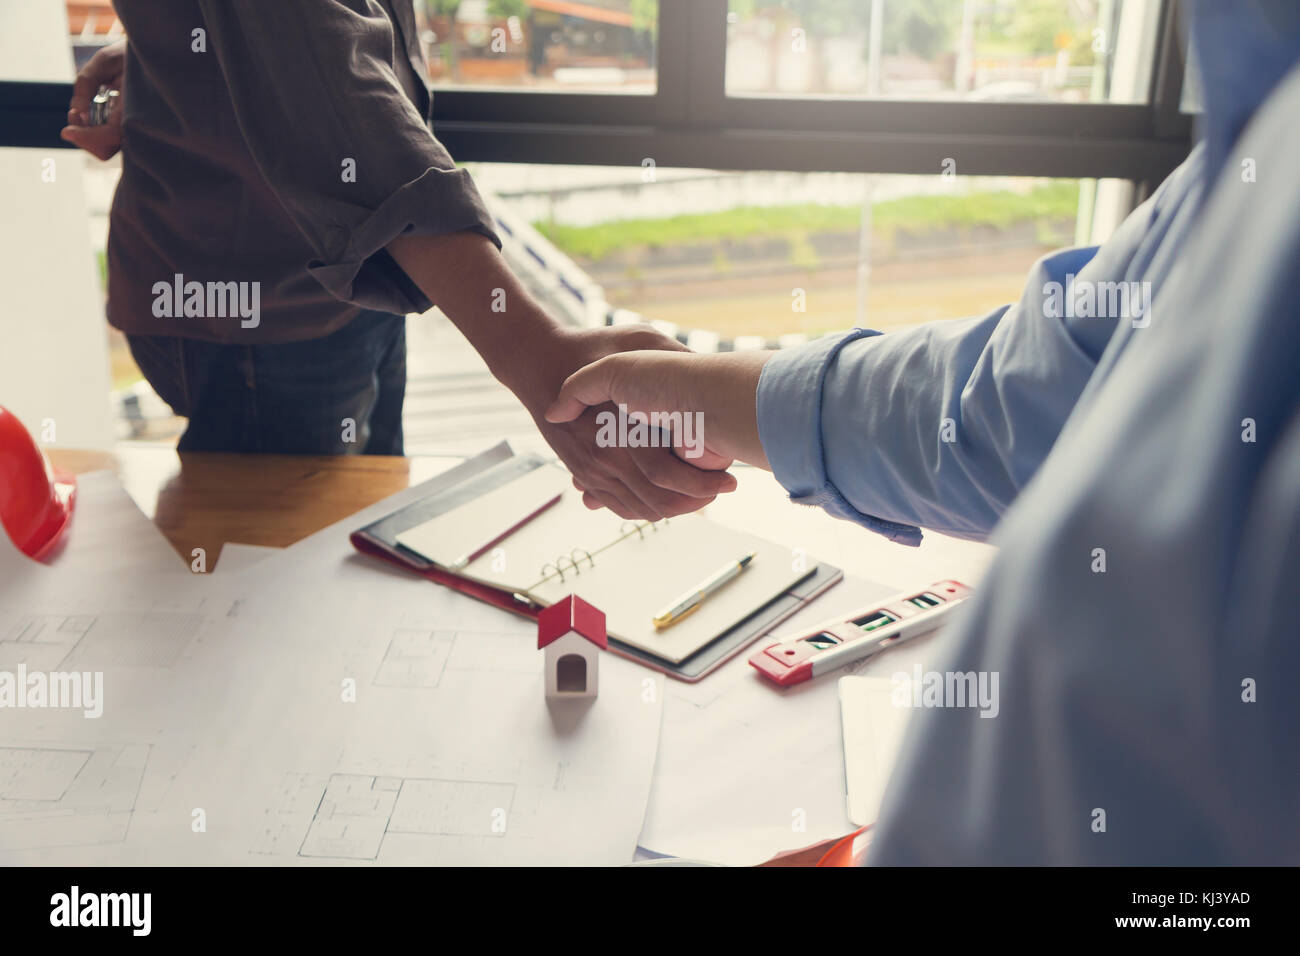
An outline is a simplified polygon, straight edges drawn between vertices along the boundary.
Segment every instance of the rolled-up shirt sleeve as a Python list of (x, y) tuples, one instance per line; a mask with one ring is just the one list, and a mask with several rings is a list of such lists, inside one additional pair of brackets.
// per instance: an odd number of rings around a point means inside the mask
[(1169, 254), (1162, 237), (1193, 218), (1203, 152), (1199, 149), (1100, 247), (1069, 248), (1043, 257), (1030, 269), (1021, 299), (981, 317), (933, 323), (884, 335), (860, 328), (776, 353), (763, 367), (756, 398), (759, 437), (774, 474), (795, 502), (818, 506), (904, 544), (920, 544), (920, 527), (976, 540), (986, 537), (1045, 460), (1115, 338), (1140, 317), (1104, 310), (1081, 312), (1062, 306), (1076, 288), (1097, 290), (1145, 276), (1155, 258)]
[[(900, 543), (919, 544), (921, 536), (918, 528), (863, 513), (829, 477), (824, 434), (824, 399), (828, 377), (841, 351), (854, 342), (881, 334), (873, 330), (855, 329), (847, 333), (824, 337), (801, 349), (788, 349), (777, 354), (764, 366), (757, 397), (760, 438), (774, 474), (795, 503), (822, 508), (837, 517), (855, 521)], [(846, 490), (853, 496), (856, 490), (851, 486)], [(854, 495), (859, 502), (865, 503), (861, 495)]]
[(1097, 363), (1064, 321), (1043, 315), (1042, 288), (1086, 268), (1096, 250), (1072, 249), (1040, 260), (1031, 272), (1023, 300), (982, 317), (937, 323), (883, 335), (859, 329), (776, 354), (765, 366), (756, 397), (760, 438), (775, 475), (796, 502), (816, 505), (904, 544), (919, 544), (922, 527), (965, 538), (984, 539), (1046, 456)]
[(200, 0), (209, 51), (220, 63), (241, 132), (260, 171), (315, 253), (306, 268), (329, 292), (341, 300), (393, 312), (425, 311), (432, 305), (384, 249), (396, 236), (477, 232), (500, 244), (485, 206), (467, 171), (458, 169), (403, 90), (395, 69), (394, 24), (373, 0)]

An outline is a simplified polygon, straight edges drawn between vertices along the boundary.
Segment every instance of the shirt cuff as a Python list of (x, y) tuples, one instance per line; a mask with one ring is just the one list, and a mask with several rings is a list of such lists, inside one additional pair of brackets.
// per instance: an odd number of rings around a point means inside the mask
[(398, 314), (427, 311), (433, 304), (406, 274), (384, 248), (395, 238), (404, 235), (444, 235), (465, 231), (480, 233), (502, 247), (489, 215), (467, 170), (432, 168), (395, 191), (376, 209), (349, 232), (344, 250), (330, 261), (315, 259), (307, 264), (307, 269), (335, 298), (367, 308)]
[(822, 404), (825, 379), (840, 350), (855, 340), (881, 334), (874, 330), (857, 328), (845, 333), (823, 337), (804, 346), (779, 351), (764, 366), (757, 391), (756, 408), (760, 442), (776, 479), (787, 491), (792, 502), (820, 507), (834, 516), (852, 521), (897, 543), (917, 547), (923, 538), (917, 527), (864, 514), (849, 503), (828, 477), (822, 438)]

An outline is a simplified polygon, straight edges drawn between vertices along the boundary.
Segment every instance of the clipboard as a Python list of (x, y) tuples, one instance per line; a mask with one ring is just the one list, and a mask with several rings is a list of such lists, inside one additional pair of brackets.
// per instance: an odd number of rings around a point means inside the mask
[[(503, 442), (430, 481), (429, 494), (404, 508), (352, 533), (350, 542), (360, 552), (395, 563), (439, 583), (520, 616), (535, 619), (545, 605), (511, 589), (491, 585), (440, 566), (400, 542), (398, 538), (417, 526), (431, 521), (541, 467), (551, 467), (547, 460), (535, 455), (515, 455), (507, 442)], [(701, 646), (679, 660), (667, 660), (610, 634), (608, 650), (679, 680), (694, 683), (771, 631), (809, 602), (843, 579), (842, 570), (824, 563), (811, 563), (807, 571)]]

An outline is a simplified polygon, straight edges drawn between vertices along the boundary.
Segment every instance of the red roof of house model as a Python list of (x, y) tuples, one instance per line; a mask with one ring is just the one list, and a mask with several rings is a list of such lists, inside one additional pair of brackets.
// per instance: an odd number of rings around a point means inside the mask
[(541, 649), (571, 631), (575, 631), (602, 649), (607, 649), (606, 619), (604, 613), (575, 595), (570, 595), (541, 611), (538, 617), (538, 648)]

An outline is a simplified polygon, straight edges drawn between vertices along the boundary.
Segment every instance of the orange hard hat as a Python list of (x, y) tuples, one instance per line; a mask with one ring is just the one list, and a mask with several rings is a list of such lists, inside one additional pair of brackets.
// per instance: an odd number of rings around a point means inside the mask
[(47, 458), (20, 421), (0, 405), (0, 520), (16, 547), (34, 559), (41, 560), (53, 550), (71, 519), (75, 498), (75, 479), (53, 469)]

